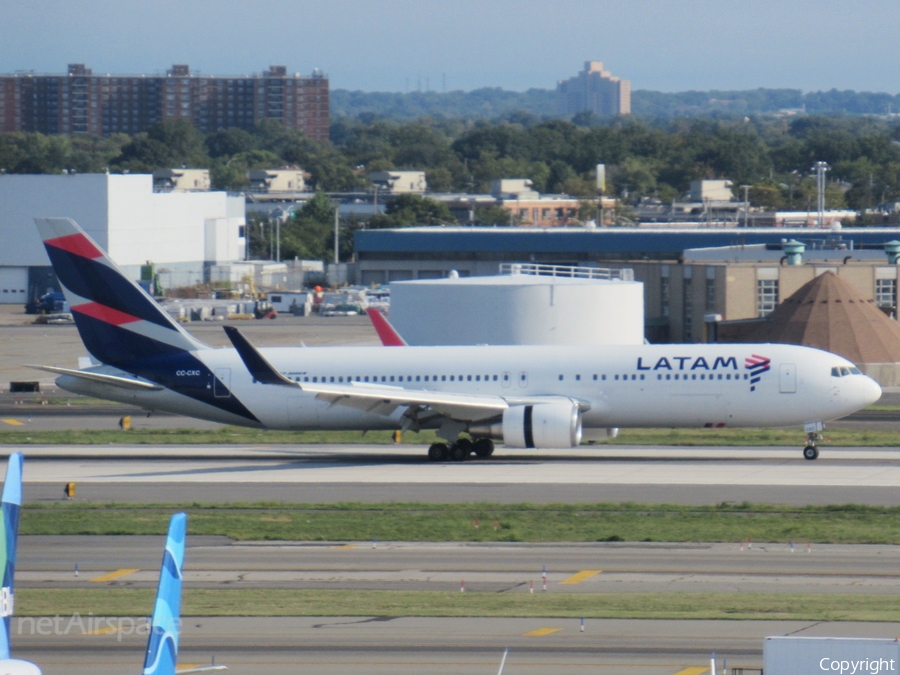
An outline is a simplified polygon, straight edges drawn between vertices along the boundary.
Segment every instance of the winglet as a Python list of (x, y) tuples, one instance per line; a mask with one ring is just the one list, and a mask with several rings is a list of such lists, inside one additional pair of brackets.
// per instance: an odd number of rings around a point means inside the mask
[(300, 386), (294, 382), (280, 374), (250, 342), (243, 336), (237, 328), (229, 326), (224, 326), (225, 331), (254, 380), (263, 384), (270, 384), (292, 386)]
[(2, 495), (2, 532), (0, 532), (0, 562), (3, 566), (2, 571), (2, 596), (0, 596), (0, 617), (2, 617), (2, 630), (0, 630), (0, 659), (10, 659), (10, 629), (14, 606), (14, 576), (16, 561), (19, 515), (22, 499), (22, 474), (23, 454), (18, 452), (10, 455)]
[(143, 675), (175, 675), (180, 631), (180, 612), (186, 532), (186, 513), (177, 513), (171, 517), (161, 568), (143, 671)]
[(367, 313), (384, 347), (385, 346), (408, 346), (408, 344), (390, 323), (379, 309), (369, 308)]

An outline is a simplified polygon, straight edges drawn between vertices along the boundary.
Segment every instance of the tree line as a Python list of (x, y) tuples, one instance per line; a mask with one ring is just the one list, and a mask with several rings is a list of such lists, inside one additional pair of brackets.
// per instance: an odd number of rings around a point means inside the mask
[[(545, 120), (521, 111), (493, 121), (422, 118), (407, 122), (391, 121), (367, 115), (333, 120), (330, 143), (318, 143), (271, 120), (253, 130), (227, 129), (204, 135), (184, 119), (161, 121), (147, 132), (130, 137), (46, 136), (32, 132), (0, 135), (0, 172), (15, 173), (103, 172), (149, 172), (161, 168), (186, 167), (209, 168), (214, 188), (235, 191), (248, 187), (247, 171), (295, 164), (309, 173), (309, 185), (324, 192), (365, 191), (371, 187), (367, 177), (370, 171), (401, 169), (425, 170), (430, 191), (486, 193), (492, 178), (529, 178), (538, 192), (566, 194), (585, 199), (596, 198), (594, 171), (599, 162), (607, 166), (607, 192), (627, 204), (649, 199), (666, 202), (683, 198), (694, 179), (728, 178), (734, 182), (737, 197), (740, 185), (750, 185), (750, 202), (757, 207), (804, 210), (815, 203), (815, 184), (810, 167), (819, 160), (830, 164), (828, 207), (862, 210), (900, 199), (900, 123), (888, 118), (803, 116), (789, 118), (751, 117), (736, 119), (689, 118), (650, 122), (634, 118), (599, 120), (586, 113), (567, 120)], [(382, 216), (369, 218), (359, 226), (381, 227), (453, 221), (449, 213), (431, 200), (404, 198)], [(303, 216), (329, 225), (323, 208)], [(497, 211), (481, 218), (501, 222), (503, 214)]]

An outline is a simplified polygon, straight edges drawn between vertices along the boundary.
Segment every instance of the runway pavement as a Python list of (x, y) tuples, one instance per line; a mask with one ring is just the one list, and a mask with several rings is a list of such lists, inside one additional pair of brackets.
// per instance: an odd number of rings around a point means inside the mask
[[(739, 544), (586, 543), (574, 544), (493, 544), (382, 542), (376, 548), (369, 542), (233, 542), (225, 537), (190, 537), (185, 565), (185, 585), (192, 588), (252, 588), (459, 591), (461, 580), (471, 592), (504, 593), (530, 593), (530, 582), (541, 593), (543, 569), (547, 575), (547, 593), (805, 593), (843, 595), (900, 595), (900, 546), (815, 545), (809, 549), (801, 542), (792, 553), (789, 545), (759, 543), (742, 549)], [(163, 536), (22, 536), (20, 541), (17, 580), (19, 588), (155, 587)]]
[(804, 461), (796, 448), (674, 447), (597, 446), (565, 451), (526, 451), (499, 449), (491, 459), (433, 464), (426, 459), (424, 446), (399, 445), (119, 446), (22, 446), (27, 458), (24, 475), (26, 501), (54, 501), (61, 497), (64, 483), (75, 481), (78, 500), (159, 503), (286, 501), (298, 503), (330, 503), (341, 501), (501, 502), (576, 503), (604, 501), (703, 504), (746, 501), (800, 505), (846, 503), (900, 505), (900, 449), (860, 448), (825, 448), (816, 462)]

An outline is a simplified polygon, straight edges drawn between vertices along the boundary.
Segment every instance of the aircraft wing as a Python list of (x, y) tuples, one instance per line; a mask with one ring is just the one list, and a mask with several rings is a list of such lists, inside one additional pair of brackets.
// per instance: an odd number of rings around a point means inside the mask
[(376, 384), (360, 383), (349, 383), (345, 385), (303, 383), (300, 389), (317, 394), (318, 399), (329, 401), (332, 405), (339, 404), (379, 414), (388, 415), (400, 406), (423, 406), (454, 419), (470, 421), (484, 419), (500, 414), (509, 407), (509, 403), (500, 396), (467, 394), (403, 388)]

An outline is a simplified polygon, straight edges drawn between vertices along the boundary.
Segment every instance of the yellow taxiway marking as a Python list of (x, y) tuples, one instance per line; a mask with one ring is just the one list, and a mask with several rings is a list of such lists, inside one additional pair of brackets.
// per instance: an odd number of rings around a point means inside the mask
[(561, 585), (572, 585), (580, 583), (601, 573), (601, 570), (585, 570), (579, 572), (560, 582)]
[(525, 633), (524, 636), (531, 637), (540, 637), (548, 635), (563, 630), (560, 628), (541, 628)]
[(677, 672), (673, 675), (701, 675), (708, 672), (710, 670), (710, 666), (696, 666), (692, 667), (689, 667)]
[(141, 571), (135, 568), (136, 569), (122, 569), (91, 579), (90, 582), (97, 582), (101, 583), (110, 581)]
[(4, 423), (8, 425), (15, 426), (22, 426), (24, 423), (18, 420), (11, 418), (5, 418), (1, 420)]
[(84, 635), (101, 635), (113, 633), (117, 632), (120, 629), (117, 627), (107, 627), (85, 632)]

